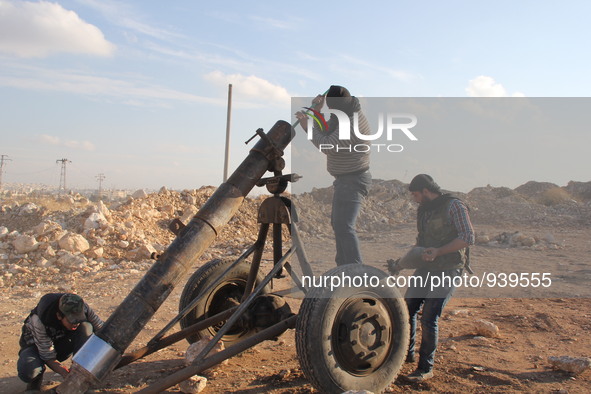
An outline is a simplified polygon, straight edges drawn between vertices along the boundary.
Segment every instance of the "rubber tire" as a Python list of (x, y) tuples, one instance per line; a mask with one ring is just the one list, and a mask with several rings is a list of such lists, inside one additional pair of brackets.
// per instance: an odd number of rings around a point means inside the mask
[[(409, 318), (406, 304), (396, 288), (384, 287), (350, 288), (340, 287), (331, 292), (329, 288), (314, 287), (306, 294), (299, 311), (295, 333), (297, 354), (304, 374), (316, 389), (324, 393), (342, 393), (349, 390), (366, 390), (377, 393), (381, 392), (395, 380), (406, 357), (409, 339)], [(332, 347), (331, 338), (336, 317), (346, 301), (368, 292), (373, 293), (387, 309), (390, 315), (392, 330), (392, 339), (387, 355), (376, 370), (364, 376), (357, 376), (342, 368)], [(335, 268), (327, 272), (325, 276), (345, 274), (351, 276), (375, 275), (382, 279), (388, 276), (383, 271), (370, 266), (355, 264)]]
[[(180, 324), (183, 329), (204, 319), (231, 307), (231, 305), (219, 308), (215, 313), (210, 312), (211, 303), (222, 289), (230, 289), (236, 300), (239, 301), (244, 290), (250, 271), (250, 263), (245, 260), (231, 270), (222, 281), (198, 302), (194, 309), (181, 320)], [(199, 293), (216, 280), (236, 260), (231, 258), (225, 259), (215, 259), (208, 262), (201, 267), (190, 277), (185, 286), (181, 295), (179, 305), (180, 312), (195, 299)], [(223, 335), (222, 339), (226, 346), (238, 342), (254, 333), (250, 330)], [(200, 331), (195, 334), (188, 337), (187, 342), (193, 343), (205, 337), (212, 336), (216, 334), (220, 327), (210, 327)], [(255, 288), (262, 282), (263, 278), (259, 273), (255, 282)], [(269, 292), (269, 287), (267, 285), (260, 294), (265, 294)]]

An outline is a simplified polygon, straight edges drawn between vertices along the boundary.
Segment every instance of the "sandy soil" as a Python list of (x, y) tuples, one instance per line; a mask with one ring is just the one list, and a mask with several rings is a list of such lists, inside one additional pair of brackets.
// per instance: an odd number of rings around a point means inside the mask
[[(493, 296), (495, 292), (483, 290), (466, 297), (459, 292), (448, 305), (440, 325), (440, 344), (436, 359), (435, 378), (420, 384), (405, 383), (400, 377), (388, 387), (389, 392), (425, 391), (482, 393), (489, 392), (591, 393), (591, 371), (575, 376), (551, 368), (547, 358), (553, 356), (591, 357), (591, 310), (589, 256), (591, 249), (591, 228), (509, 228), (541, 236), (550, 231), (563, 244), (562, 248), (557, 250), (479, 246), (473, 248), (473, 266), (477, 275), (483, 272), (551, 272), (557, 287), (544, 292), (522, 291), (512, 298)], [(142, 276), (143, 272), (132, 270), (125, 273), (108, 271), (100, 273), (91, 279), (59, 286), (17, 287), (2, 289), (0, 296), (0, 393), (21, 393), (26, 386), (15, 376), (21, 322), (42, 294), (55, 291), (73, 291), (81, 294), (105, 320)], [(289, 330), (276, 341), (267, 341), (229, 360), (228, 364), (203, 374), (209, 379), (204, 393), (307, 393), (316, 392), (303, 376), (296, 355), (293, 330)], [(181, 368), (183, 355), (188, 343), (183, 341), (112, 373), (102, 385), (92, 390), (101, 393), (120, 393), (135, 392)], [(377, 235), (361, 234), (365, 259), (379, 267), (387, 258), (399, 257), (414, 240), (414, 226), (404, 225), (397, 232)], [(142, 346), (176, 314), (182, 285), (177, 287), (136, 340), (129, 350)], [(320, 269), (332, 267), (333, 244), (326, 240), (309, 240), (307, 244), (312, 260)], [(474, 321), (484, 319), (495, 323), (501, 330), (498, 338), (475, 338)], [(45, 377), (45, 390), (56, 386), (62, 379), (50, 371)], [(493, 233), (509, 230), (476, 224), (478, 230)], [(401, 374), (411, 373), (414, 365), (404, 364)], [(289, 302), (296, 311), (299, 300), (290, 298)], [(176, 385), (166, 392), (180, 392)]]

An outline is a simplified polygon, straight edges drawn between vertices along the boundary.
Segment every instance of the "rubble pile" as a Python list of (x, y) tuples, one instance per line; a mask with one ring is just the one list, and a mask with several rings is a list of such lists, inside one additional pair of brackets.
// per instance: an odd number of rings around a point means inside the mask
[[(80, 276), (89, 276), (101, 270), (135, 269), (144, 270), (150, 267), (153, 262), (152, 258), (164, 251), (175, 236), (167, 227), (173, 219), (180, 218), (186, 224), (215, 191), (215, 187), (204, 187), (198, 190), (170, 191), (165, 188), (156, 193), (137, 192), (124, 203), (108, 208), (102, 201), (94, 204), (79, 196), (61, 196), (58, 210), (50, 210), (39, 203), (12, 203), (0, 206), (0, 267), (2, 271), (0, 278), (0, 286), (10, 286), (19, 285), (34, 286), (41, 283), (56, 283), (65, 282)], [(207, 260), (228, 255), (238, 255), (256, 239), (257, 231), (256, 213), (262, 197), (246, 199), (238, 213), (223, 230), (215, 243), (201, 259)], [(56, 202), (51, 200), (45, 205), (52, 206)]]
[[(90, 276), (102, 270), (134, 269), (145, 270), (153, 263), (152, 258), (163, 252), (176, 236), (167, 228), (173, 219), (178, 218), (186, 224), (214, 192), (215, 187), (207, 186), (196, 190), (171, 191), (163, 187), (156, 194), (138, 190), (124, 202), (107, 205), (102, 202), (94, 203), (79, 195), (69, 195), (38, 201), (9, 201), (0, 206), (0, 286), (35, 286), (41, 283), (55, 283), (81, 276)], [(473, 223), (497, 224), (508, 227), (512, 224), (577, 226), (591, 223), (591, 183), (571, 182), (557, 193), (555, 185), (530, 182), (514, 190), (489, 186), (475, 189), (466, 194), (455, 193), (470, 205)], [(395, 180), (374, 180), (368, 197), (364, 200), (357, 224), (359, 232), (371, 233), (392, 231), (402, 223), (415, 223), (416, 207), (411, 201), (406, 184)], [(240, 254), (255, 241), (258, 233), (257, 212), (259, 205), (268, 194), (246, 199), (238, 213), (217, 237), (216, 241), (201, 258), (201, 261)], [(330, 221), (333, 188), (329, 187), (291, 197), (297, 209), (301, 233), (308, 237), (329, 238), (333, 236)], [(525, 247), (544, 250), (561, 248), (549, 233), (541, 236), (507, 231), (496, 235), (478, 233), (477, 244), (506, 247)], [(560, 198), (552, 204), (541, 203), (538, 197), (549, 191)], [(570, 198), (563, 199), (565, 192)]]

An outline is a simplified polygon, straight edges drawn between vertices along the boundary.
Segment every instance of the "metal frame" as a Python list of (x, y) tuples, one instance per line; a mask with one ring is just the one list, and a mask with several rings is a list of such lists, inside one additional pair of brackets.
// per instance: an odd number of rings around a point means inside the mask
[[(285, 268), (296, 285), (274, 294), (279, 295), (306, 291), (288, 261), (296, 253), (300, 267), (305, 274), (313, 275), (297, 225), (295, 209), (290, 200), (281, 196), (288, 183), (300, 178), (296, 175), (281, 175), (281, 171), (276, 171), (274, 177), (260, 179), (256, 186), (265, 186), (275, 194), (264, 200), (259, 207), (258, 215), (259, 229), (257, 240), (244, 252), (221, 274), (181, 311), (157, 334), (150, 340), (146, 346), (124, 355), (115, 369), (120, 368), (146, 356), (182, 340), (199, 331), (228, 320), (196, 357), (194, 363), (141, 390), (137, 393), (159, 393), (208, 368), (236, 355), (261, 342), (277, 337), (290, 328), (294, 328), (297, 315), (293, 315), (213, 355), (208, 355), (213, 348), (246, 311), (267, 285), (274, 278)], [(195, 308), (199, 301), (221, 282), (231, 270), (252, 254), (253, 258), (242, 301), (238, 306), (226, 310), (168, 336), (164, 336), (170, 329)], [(271, 223), (273, 227), (273, 250), (274, 266), (254, 290), (253, 288), (258, 275), (268, 233)], [(284, 255), (282, 248), (282, 228), (284, 224), (288, 226), (292, 245)], [(286, 216), (280, 209), (292, 209)]]

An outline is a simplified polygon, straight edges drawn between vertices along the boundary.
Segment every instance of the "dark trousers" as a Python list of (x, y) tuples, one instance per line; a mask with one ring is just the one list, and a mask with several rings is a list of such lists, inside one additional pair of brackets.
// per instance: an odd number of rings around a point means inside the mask
[[(57, 354), (56, 359), (61, 362), (67, 359), (78, 351), (87, 340), (93, 334), (93, 326), (88, 322), (82, 322), (75, 331), (67, 332), (66, 336), (54, 342), (54, 348)], [(36, 379), (41, 378), (46, 368), (45, 363), (41, 358), (36, 346), (34, 345), (22, 349), (19, 353), (19, 358), (17, 364), (17, 369), (19, 378), (26, 383), (29, 383)]]

